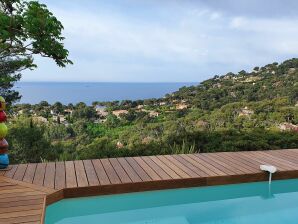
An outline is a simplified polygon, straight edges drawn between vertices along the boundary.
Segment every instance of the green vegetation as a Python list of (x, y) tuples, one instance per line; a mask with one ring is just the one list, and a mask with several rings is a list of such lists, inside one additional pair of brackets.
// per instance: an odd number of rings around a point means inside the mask
[(33, 55), (37, 55), (53, 59), (57, 65), (63, 67), (72, 62), (68, 58), (68, 52), (64, 47), (62, 42), (64, 38), (61, 35), (63, 27), (61, 23), (57, 19), (47, 8), (44, 4), (41, 4), (36, 1), (14, 0), (1, 0), (0, 3), (0, 95), (6, 98), (7, 103), (11, 103), (21, 98), (18, 92), (12, 89), (13, 86), (16, 81), (20, 80), (22, 71), (26, 69), (33, 69), (37, 67), (33, 60)]
[(64, 105), (58, 102), (52, 105), (42, 102), (36, 105), (21, 104), (12, 106), (11, 110), (9, 142), (11, 142), (12, 162), (38, 162), (42, 160), (66, 160), (126, 156), (198, 152), (235, 151), (248, 150), (262, 150), (286, 148), (298, 148), (298, 59), (291, 59), (281, 64), (273, 63), (260, 68), (256, 67), (252, 72), (241, 71), (237, 74), (230, 73), (207, 80), (197, 86), (185, 87), (174, 93), (168, 94), (165, 98), (141, 100), (136, 101), (94, 102), (92, 106), (88, 106), (84, 103)]

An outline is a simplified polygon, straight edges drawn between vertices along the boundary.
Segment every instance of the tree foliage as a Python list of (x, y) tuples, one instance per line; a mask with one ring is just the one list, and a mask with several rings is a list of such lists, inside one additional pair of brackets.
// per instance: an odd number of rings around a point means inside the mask
[(64, 38), (61, 34), (63, 27), (60, 21), (47, 9), (46, 5), (40, 3), (36, 1), (12, 0), (2, 0), (0, 3), (0, 67), (1, 83), (0, 81), (1, 94), (6, 97), (8, 102), (16, 100), (20, 98), (19, 94), (15, 91), (11, 90), (13, 84), (21, 78), (20, 72), (25, 69), (32, 69), (36, 67), (32, 56), (37, 55), (50, 58), (54, 60), (58, 66), (64, 67), (68, 64), (72, 63), (68, 58), (69, 51), (64, 48), (63, 42)]

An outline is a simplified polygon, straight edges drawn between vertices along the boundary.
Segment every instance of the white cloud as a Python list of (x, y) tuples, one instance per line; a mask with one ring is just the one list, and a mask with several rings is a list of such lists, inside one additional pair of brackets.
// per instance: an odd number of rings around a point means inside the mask
[[(66, 37), (66, 46), (70, 51), (71, 58), (75, 64), (63, 70), (57, 69), (53, 63), (39, 58), (40, 68), (33, 72), (26, 73), (23, 80), (47, 80), (80, 81), (84, 80), (95, 81), (199, 81), (216, 74), (232, 71), (234, 72), (261, 64), (297, 56), (298, 49), (297, 30), (298, 20), (294, 18), (267, 18), (227, 15), (219, 11), (197, 5), (184, 5), (180, 3), (173, 7), (160, 7), (157, 2), (150, 15), (136, 16), (126, 10), (110, 11), (102, 6), (100, 11), (88, 11), (79, 1), (66, 11), (53, 5), (51, 9), (62, 22), (65, 28), (64, 33)], [(145, 9), (137, 8), (133, 9), (139, 14)], [(178, 8), (179, 4), (184, 7)]]

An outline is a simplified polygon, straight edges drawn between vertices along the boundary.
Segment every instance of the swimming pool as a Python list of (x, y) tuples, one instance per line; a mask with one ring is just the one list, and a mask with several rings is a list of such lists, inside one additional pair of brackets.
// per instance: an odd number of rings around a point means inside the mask
[(91, 223), (102, 224), (203, 224), (262, 224), (266, 223), (275, 224), (298, 224), (298, 179), (290, 179), (292, 180), (273, 181), (270, 188), (267, 182), (261, 182), (241, 184), (191, 188), (134, 193), (114, 195), (69, 199), (62, 200), (47, 207), (46, 214), (46, 224), (87, 224)]

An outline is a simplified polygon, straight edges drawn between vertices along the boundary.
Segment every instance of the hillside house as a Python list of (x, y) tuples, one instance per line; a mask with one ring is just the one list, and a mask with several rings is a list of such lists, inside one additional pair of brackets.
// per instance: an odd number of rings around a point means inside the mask
[(249, 109), (247, 106), (245, 107), (241, 109), (240, 108), (239, 115), (240, 116), (249, 116), (255, 113), (254, 112), (254, 111)]
[(116, 110), (111, 113), (119, 118), (121, 114), (128, 114), (128, 111), (126, 110)]
[(187, 109), (188, 107), (188, 105), (184, 103), (178, 103), (180, 104), (176, 104), (176, 109), (179, 110)]
[(153, 111), (149, 111), (149, 116), (152, 117), (158, 117), (159, 116), (159, 112)]
[(106, 111), (106, 107), (96, 107), (96, 109), (95, 109), (98, 116), (100, 117), (104, 117), (108, 116), (109, 113)]
[(291, 68), (288, 70), (288, 74), (292, 74), (295, 73), (296, 69), (297, 68)]
[(32, 117), (33, 121), (44, 123), (48, 123), (48, 122), (47, 118), (40, 116), (34, 116)]
[(73, 111), (74, 110), (68, 109), (66, 109), (65, 108), (64, 113), (68, 115), (72, 115)]
[(63, 115), (56, 115), (58, 116), (53, 116), (52, 118), (53, 122), (57, 122), (58, 124), (58, 120), (60, 123), (66, 124), (67, 122), (66, 117)]
[(282, 131), (293, 131), (298, 132), (298, 125), (295, 125), (291, 123), (283, 122), (285, 123), (282, 123), (279, 125), (279, 129)]

